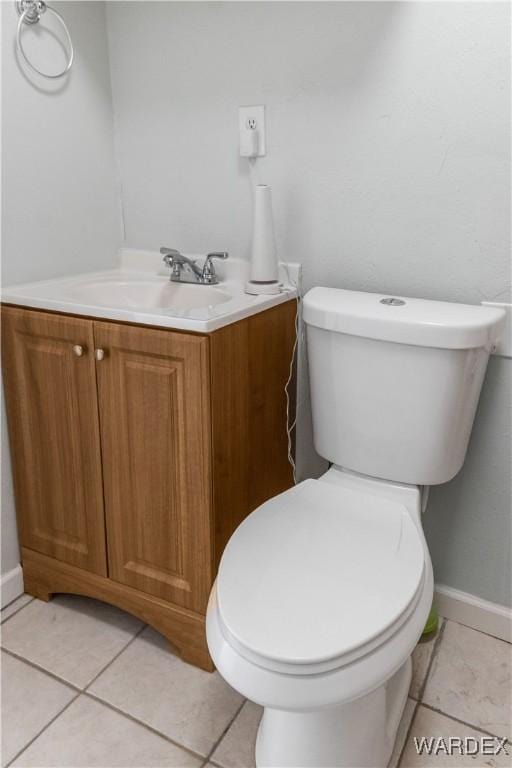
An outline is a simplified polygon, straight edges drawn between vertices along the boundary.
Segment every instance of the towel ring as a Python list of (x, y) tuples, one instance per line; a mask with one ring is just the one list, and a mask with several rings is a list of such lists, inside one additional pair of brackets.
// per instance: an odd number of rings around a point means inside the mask
[[(72, 65), (74, 56), (74, 50), (70, 34), (66, 24), (61, 14), (42, 0), (16, 0), (16, 8), (20, 17), (18, 22), (16, 40), (18, 50), (27, 64), (33, 71), (42, 76), (47, 78), (54, 79), (64, 76), (70, 69)], [(21, 31), (24, 24), (34, 24), (39, 22), (42, 15), (47, 10), (54, 14), (61, 24), (66, 34), (68, 45), (68, 61), (66, 66), (61, 72), (54, 74), (50, 74), (42, 71), (35, 66), (28, 58), (21, 42)]]

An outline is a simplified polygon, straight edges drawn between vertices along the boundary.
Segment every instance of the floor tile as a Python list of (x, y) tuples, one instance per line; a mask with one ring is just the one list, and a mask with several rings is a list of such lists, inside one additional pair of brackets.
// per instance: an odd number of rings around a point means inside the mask
[(224, 768), (255, 768), (255, 748), (256, 736), (261, 717), (263, 713), (263, 708), (253, 702), (247, 701), (224, 737), (212, 755), (211, 760)]
[(481, 744), (482, 737), (489, 738), (483, 734), (448, 717), (419, 705), (414, 719), (409, 737), (400, 764), (400, 768), (426, 768), (430, 767), (441, 768), (445, 766), (452, 768), (483, 768), (488, 766), (494, 768), (510, 768), (511, 762), (511, 756), (502, 751), (496, 756), (478, 754), (474, 755), (468, 754), (461, 755), (456, 749), (450, 757), (442, 753), (429, 755), (425, 753), (419, 755), (415, 745), (414, 738), (433, 737), (436, 745), (441, 738), (448, 747), (450, 738), (461, 738), (463, 746), (465, 739), (470, 738), (469, 749), (474, 752), (476, 746)]
[(18, 758), (12, 765), (21, 768), (141, 768), (167, 768), (173, 766), (177, 768), (199, 768), (202, 761), (140, 725), (82, 694), (78, 699), (37, 738)]
[(32, 596), (24, 594), (19, 597), (13, 601), (7, 606), (1, 610), (0, 615), (0, 623), (3, 623), (4, 621), (33, 600)]
[(434, 636), (423, 642), (419, 642), (414, 651), (412, 656), (413, 668), (413, 672), (409, 695), (414, 699), (419, 700), (421, 690), (424, 683), (429, 664), (435, 644), (441, 630), (443, 619), (440, 619), (439, 628)]
[(57, 681), (48, 675), (2, 651), (1, 657), (2, 671), (1, 700), (2, 745), (2, 765), (6, 764), (58, 714), (76, 695), (75, 691), (66, 685)]
[(424, 702), (449, 715), (500, 736), (509, 736), (512, 732), (511, 709), (511, 675), (512, 645), (451, 621), (447, 621), (442, 638), (438, 647), (427, 682), (423, 698)]
[(116, 608), (94, 600), (76, 596), (60, 595), (48, 603), (36, 599), (8, 621), (2, 628), (2, 646), (44, 668), (80, 688), (85, 687), (118, 652), (130, 641), (142, 625), (140, 621)]
[(243, 700), (241, 696), (226, 684), (217, 672), (209, 673), (187, 664), (171, 653), (167, 641), (160, 635), (148, 627), (91, 686), (91, 693), (144, 722), (181, 744), (203, 755), (207, 755), (235, 715)]
[(401, 754), (405, 744), (410, 725), (416, 709), (417, 703), (412, 699), (408, 697), (398, 730), (392, 755), (388, 763), (389, 768), (394, 768), (398, 765)]

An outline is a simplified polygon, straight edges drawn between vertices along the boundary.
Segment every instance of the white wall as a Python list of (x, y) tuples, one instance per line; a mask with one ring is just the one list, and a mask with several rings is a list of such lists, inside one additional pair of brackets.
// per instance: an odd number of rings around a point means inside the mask
[[(19, 554), (16, 520), (11, 471), (11, 466), (7, 430), (2, 428), (1, 433), (1, 452), (2, 459), (1, 474), (1, 498), (2, 502), (1, 511), (1, 547), (0, 572), (1, 576), (15, 571), (20, 561)], [(1, 402), (1, 411), (2, 427), (5, 423), (5, 406), (2, 389)]]
[[(112, 109), (104, 5), (100, 2), (55, 2), (55, 6), (66, 18), (75, 47), (75, 63), (68, 79), (54, 82), (26, 75), (18, 63), (14, 48), (17, 19), (13, 3), (5, 1), (2, 5), (2, 180), (3, 184), (2, 215), (2, 282), (8, 284), (111, 266), (121, 239), (121, 226), (113, 148)], [(14, 521), (14, 506), (5, 425), (2, 426), (2, 576), (14, 568), (19, 560)], [(36, 40), (33, 30), (27, 30), (26, 44), (41, 65), (57, 69), (63, 55), (53, 38), (40, 32)], [(51, 15), (47, 14), (43, 23), (52, 24)]]
[[(509, 224), (509, 6), (504, 3), (187, 3), (111, 2), (107, 12), (116, 132), (127, 245), (154, 249), (163, 244), (194, 252), (221, 249), (247, 257), (251, 225), (247, 163), (238, 158), (237, 105), (265, 103), (268, 117), (268, 157), (258, 163), (260, 180), (272, 185), (280, 256), (304, 264), (305, 287), (318, 284), (469, 302), (510, 297)], [(510, 603), (509, 443), (508, 398), (511, 361), (495, 359), (491, 365), (465, 470), (450, 484), (434, 490), (426, 522), (437, 578), (449, 585), (499, 603)], [(303, 428), (300, 454), (306, 455), (311, 445)]]

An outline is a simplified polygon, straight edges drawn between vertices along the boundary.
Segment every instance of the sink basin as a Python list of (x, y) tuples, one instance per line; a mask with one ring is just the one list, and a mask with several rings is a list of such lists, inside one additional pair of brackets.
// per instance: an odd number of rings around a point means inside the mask
[(222, 289), (211, 286), (173, 283), (165, 278), (156, 278), (152, 279), (128, 280), (119, 279), (90, 281), (71, 286), (66, 291), (68, 298), (82, 304), (143, 310), (154, 309), (170, 309), (183, 310), (203, 308), (217, 305), (232, 299), (231, 295)]
[[(200, 333), (208, 333), (294, 298), (296, 294), (293, 286), (285, 286), (280, 294), (256, 296), (246, 294), (244, 290), (249, 271), (249, 263), (240, 259), (230, 259), (222, 265), (221, 282), (214, 286), (170, 282), (168, 271), (163, 271), (161, 254), (148, 252), (138, 253), (125, 248), (119, 258), (120, 265), (112, 269), (66, 276), (6, 287), (2, 286), (1, 299), (3, 303), (87, 317), (100, 318)], [(298, 271), (293, 278), (298, 281)]]

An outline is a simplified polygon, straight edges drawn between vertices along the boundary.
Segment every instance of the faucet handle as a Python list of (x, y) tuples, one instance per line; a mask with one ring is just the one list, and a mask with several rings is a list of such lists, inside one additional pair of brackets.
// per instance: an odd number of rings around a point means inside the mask
[(160, 247), (160, 253), (162, 254), (164, 263), (171, 268), (173, 265), (173, 259), (178, 256), (181, 256), (180, 252), (175, 249), (164, 247)]
[(206, 260), (216, 258), (224, 260), (228, 258), (229, 255), (228, 252), (212, 252), (207, 255)]
[(215, 269), (212, 262), (213, 258), (224, 260), (228, 258), (228, 252), (210, 252), (206, 257), (203, 267), (203, 271), (202, 278), (204, 282), (211, 283), (217, 283)]

